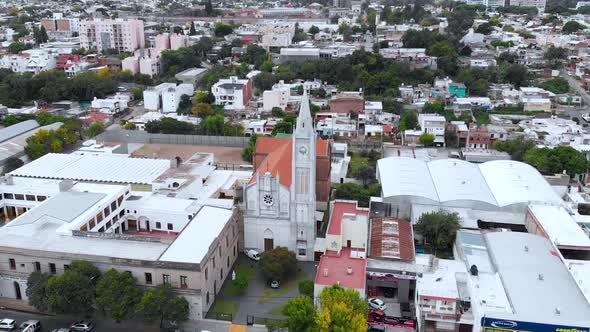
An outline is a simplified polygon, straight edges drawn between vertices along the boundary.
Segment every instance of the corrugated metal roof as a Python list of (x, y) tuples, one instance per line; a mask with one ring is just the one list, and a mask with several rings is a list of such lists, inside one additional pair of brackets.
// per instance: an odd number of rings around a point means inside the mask
[(170, 160), (129, 158), (124, 156), (106, 155), (100, 155), (58, 154), (50, 153), (10, 173), (17, 176), (57, 179), (69, 179), (81, 181), (90, 181), (112, 183), (137, 184), (150, 184), (166, 171), (170, 168)]
[(20, 135), (36, 128), (40, 126), (38, 122), (34, 120), (27, 120), (2, 129), (0, 129), (0, 142), (4, 142), (12, 138)]

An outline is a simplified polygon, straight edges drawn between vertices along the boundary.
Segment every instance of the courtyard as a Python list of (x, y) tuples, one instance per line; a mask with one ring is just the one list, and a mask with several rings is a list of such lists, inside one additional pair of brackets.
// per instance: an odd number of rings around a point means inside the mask
[(242, 274), (246, 275), (248, 280), (248, 287), (244, 290), (238, 289), (232, 282), (231, 277), (226, 281), (206, 317), (214, 319), (231, 320), (235, 323), (242, 324), (246, 324), (249, 316), (254, 316), (257, 323), (262, 322), (266, 319), (284, 319), (280, 312), (283, 305), (290, 299), (299, 296), (298, 283), (305, 280), (314, 280), (316, 268), (314, 262), (298, 262), (298, 270), (296, 274), (290, 278), (282, 280), (280, 287), (277, 289), (272, 289), (268, 284), (258, 266), (258, 262), (253, 261), (241, 254), (233, 268), (236, 272), (236, 276)]

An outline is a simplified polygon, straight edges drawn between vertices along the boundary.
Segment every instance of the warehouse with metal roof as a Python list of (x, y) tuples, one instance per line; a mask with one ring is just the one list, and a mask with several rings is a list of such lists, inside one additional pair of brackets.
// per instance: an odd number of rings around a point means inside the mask
[(52, 179), (67, 179), (88, 182), (110, 183), (138, 185), (143, 185), (150, 186), (159, 177), (170, 168), (171, 164), (170, 160), (139, 158), (131, 158), (121, 155), (64, 154), (50, 153), (39, 158), (10, 173), (16, 176)]
[(435, 205), (445, 207), (467, 208), (479, 210), (516, 212), (521, 213), (526, 211), (526, 207), (532, 203), (539, 203), (555, 205), (561, 205), (562, 201), (539, 172), (529, 165), (517, 161), (505, 160), (492, 161), (481, 164), (475, 164), (455, 159), (444, 159), (427, 162), (415, 159), (402, 157), (390, 157), (379, 160), (377, 166), (377, 178), (382, 187), (382, 193), (383, 201), (390, 204), (400, 217), (409, 217), (411, 213), (411, 204)]

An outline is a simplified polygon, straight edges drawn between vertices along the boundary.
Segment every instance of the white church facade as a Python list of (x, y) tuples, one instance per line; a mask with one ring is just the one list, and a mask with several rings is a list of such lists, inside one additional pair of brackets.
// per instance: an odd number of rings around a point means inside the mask
[(314, 260), (314, 247), (317, 228), (316, 217), (316, 148), (322, 149), (328, 142), (317, 139), (306, 93), (302, 100), (296, 127), (292, 136), (287, 138), (262, 137), (257, 140), (256, 151), (261, 158), (254, 163), (256, 168), (251, 180), (244, 190), (244, 247), (263, 251), (278, 247), (286, 247), (295, 253), (298, 260), (309, 261)]

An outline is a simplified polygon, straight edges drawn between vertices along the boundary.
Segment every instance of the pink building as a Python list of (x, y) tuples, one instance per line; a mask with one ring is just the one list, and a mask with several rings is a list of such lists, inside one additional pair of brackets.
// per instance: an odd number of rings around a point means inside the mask
[(144, 29), (143, 21), (135, 19), (120, 19), (102, 19), (88, 20), (80, 22), (80, 39), (81, 47), (88, 49), (95, 49), (100, 52), (111, 49), (121, 51), (132, 52), (139, 48), (143, 48), (145, 44)]
[(356, 289), (362, 297), (365, 297), (366, 281), (366, 255), (368, 228), (368, 208), (359, 208), (356, 201), (338, 200), (332, 203), (331, 214), (324, 242), (325, 246), (324, 253), (320, 259), (314, 283), (314, 295), (316, 299), (324, 288), (337, 284), (344, 288)]
[(170, 42), (171, 42), (169, 33), (163, 33), (155, 36), (155, 49), (159, 52), (170, 49)]
[(188, 47), (189, 45), (189, 38), (187, 35), (179, 34), (173, 34), (171, 35), (170, 36), (170, 49), (175, 50), (176, 50), (183, 47)]

